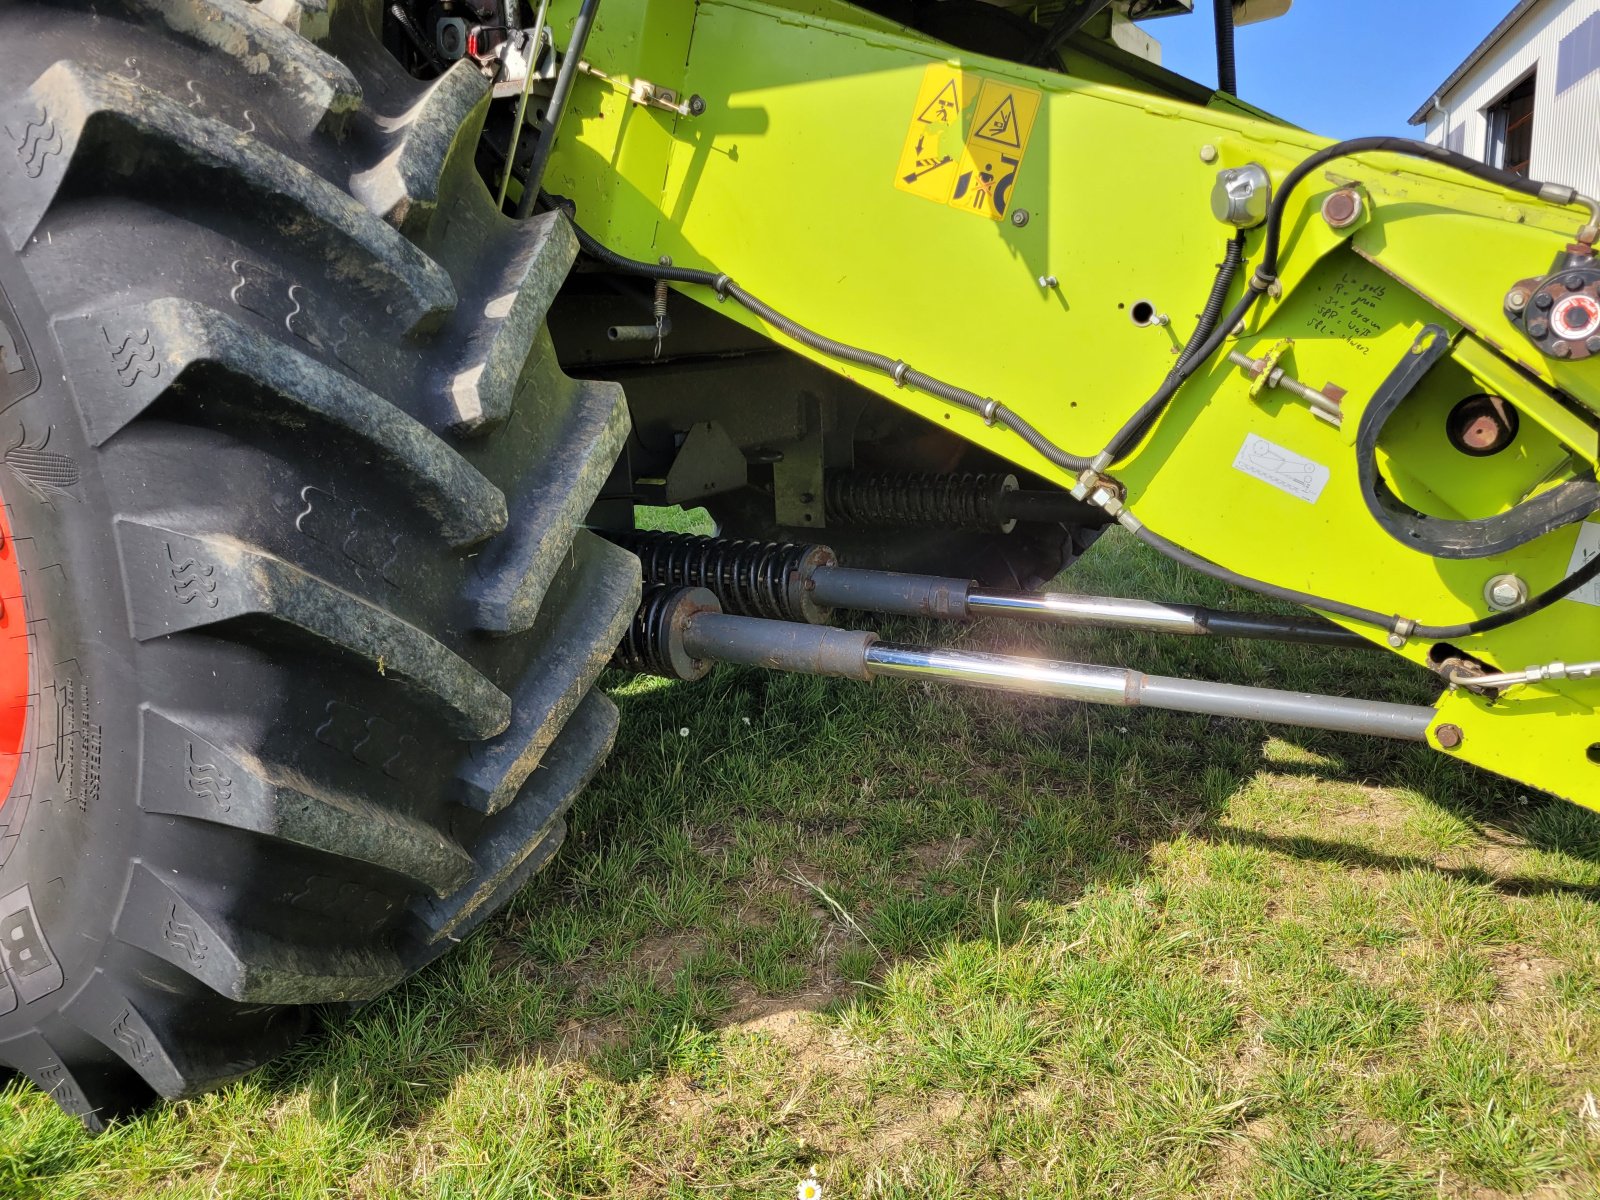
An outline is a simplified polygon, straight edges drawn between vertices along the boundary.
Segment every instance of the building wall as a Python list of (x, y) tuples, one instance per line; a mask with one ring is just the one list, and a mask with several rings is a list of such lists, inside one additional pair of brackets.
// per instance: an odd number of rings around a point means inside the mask
[(1591, 195), (1600, 195), (1600, 71), (1592, 72), (1557, 96), (1559, 46), (1563, 38), (1600, 12), (1600, 0), (1545, 0), (1530, 11), (1440, 102), (1443, 110), (1435, 109), (1426, 120), (1426, 139), (1483, 160), (1486, 156), (1489, 129), (1485, 113), (1537, 63), (1531, 174), (1536, 179), (1572, 185)]

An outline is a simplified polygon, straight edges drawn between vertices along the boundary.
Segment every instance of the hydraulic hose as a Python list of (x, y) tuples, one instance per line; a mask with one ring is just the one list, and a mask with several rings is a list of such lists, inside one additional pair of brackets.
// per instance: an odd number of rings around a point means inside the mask
[(1229, 333), (1245, 316), (1266, 287), (1256, 288), (1253, 281), (1241, 298), (1219, 323), (1218, 315), (1242, 263), (1244, 235), (1241, 231), (1229, 244), (1200, 320), (1173, 367), (1156, 391), (1112, 436), (1095, 460), (1101, 470), (1123, 457), (1142, 439), (1185, 381), (1215, 353)]
[[(1592, 220), (1579, 239), (1600, 224), (1596, 203), (1569, 188), (1521, 179), (1427, 143), (1392, 137), (1371, 137), (1339, 142), (1309, 156), (1289, 172), (1269, 208), (1262, 260), (1235, 304), (1206, 331), (1206, 320), (1220, 308), (1243, 260), (1242, 233), (1230, 243), (1194, 335), (1155, 394), (1140, 407), (1092, 460), (1061, 449), (1027, 421), (997, 401), (920, 372), (899, 360), (819, 334), (783, 315), (738, 285), (726, 274), (631, 259), (614, 252), (573, 222), (573, 230), (584, 252), (619, 273), (709, 287), (721, 298), (732, 298), (786, 336), (822, 354), (889, 376), (899, 386), (913, 386), (1014, 432), (1048, 460), (1065, 471), (1102, 470), (1143, 437), (1188, 377), (1211, 357), (1276, 279), (1280, 235), (1288, 196), (1317, 166), (1349, 154), (1383, 151), (1409, 155), (1456, 167), (1475, 177), (1557, 204), (1588, 204)], [(1533, 615), (1600, 576), (1600, 556), (1596, 556), (1555, 585), (1518, 606), (1470, 621), (1449, 625), (1427, 625), (1403, 617), (1266, 583), (1224, 568), (1160, 536), (1125, 512), (1123, 522), (1140, 541), (1174, 560), (1212, 578), (1276, 599), (1388, 630), (1399, 637), (1456, 638), (1492, 631)]]
[(605, 265), (621, 273), (709, 287), (721, 297), (731, 298), (791, 339), (828, 356), (890, 377), (899, 386), (911, 386), (982, 417), (988, 424), (999, 424), (1015, 433), (1055, 465), (1066, 471), (1080, 471), (1089, 465), (1088, 458), (1069, 453), (1053, 443), (1025, 419), (997, 401), (919, 371), (902, 361), (821, 335), (785, 316), (733, 281), (728, 275), (695, 269), (648, 263), (618, 255), (574, 223), (572, 227), (582, 249)]
[(1241, 230), (1227, 245), (1224, 258), (1199, 318), (1194, 332), (1178, 356), (1174, 370), (1182, 371), (1197, 359), (1200, 347), (1216, 328), (1229, 292), (1243, 259), (1246, 234)]
[(1218, 87), (1219, 91), (1232, 96), (1237, 96), (1233, 0), (1213, 0)]
[(1261, 262), (1253, 272), (1243, 297), (1202, 343), (1197, 335), (1190, 343), (1201, 342), (1187, 364), (1181, 358), (1151, 398), (1115, 433), (1104, 451), (1093, 460), (1099, 471), (1124, 456), (1147, 432), (1194, 370), (1211, 356), (1277, 278), (1282, 229), (1289, 198), (1299, 183), (1324, 164), (1349, 155), (1373, 152), (1395, 153), (1447, 165), (1485, 182), (1560, 205), (1583, 204), (1590, 210), (1590, 222), (1577, 236), (1591, 241), (1600, 224), (1600, 205), (1568, 187), (1531, 180), (1495, 168), (1431, 143), (1390, 136), (1376, 136), (1345, 140), (1317, 150), (1291, 169), (1275, 192), (1266, 223)]
[(1270, 281), (1277, 277), (1281, 232), (1288, 198), (1299, 184), (1313, 172), (1330, 161), (1356, 154), (1374, 152), (1391, 152), (1449, 166), (1481, 181), (1558, 204), (1586, 203), (1593, 211), (1593, 202), (1581, 196), (1572, 188), (1528, 179), (1488, 165), (1440, 146), (1412, 139), (1389, 136), (1371, 136), (1338, 142), (1312, 153), (1290, 170), (1276, 191), (1269, 213), (1258, 275)]
[(1225, 568), (1170, 541), (1146, 527), (1140, 526), (1132, 531), (1139, 540), (1181, 564), (1208, 576), (1283, 602), (1313, 608), (1332, 615), (1387, 629), (1400, 636), (1439, 640), (1459, 638), (1487, 632), (1512, 624), (1546, 608), (1600, 576), (1600, 554), (1594, 557), (1556, 584), (1519, 605), (1472, 621), (1448, 625), (1421, 624), (1401, 617), (1256, 580)]

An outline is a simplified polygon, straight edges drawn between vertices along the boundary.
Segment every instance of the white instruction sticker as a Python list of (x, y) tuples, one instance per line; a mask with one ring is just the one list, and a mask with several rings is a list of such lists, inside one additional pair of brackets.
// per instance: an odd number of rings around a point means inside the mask
[[(1569, 575), (1600, 553), (1600, 524), (1585, 521), (1580, 527), (1567, 570)], [(1600, 608), (1600, 579), (1596, 579), (1573, 592), (1566, 598)]]
[(1248, 433), (1232, 465), (1236, 469), (1291, 495), (1310, 503), (1317, 502), (1330, 477), (1330, 468), (1252, 433)]

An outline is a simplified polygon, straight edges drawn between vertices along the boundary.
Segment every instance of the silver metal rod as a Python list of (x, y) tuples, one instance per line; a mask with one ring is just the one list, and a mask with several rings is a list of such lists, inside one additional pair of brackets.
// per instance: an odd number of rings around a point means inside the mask
[(865, 648), (866, 667), (870, 675), (943, 681), (957, 685), (1127, 707), (1142, 706), (1281, 723), (1422, 742), (1434, 714), (1431, 708), (1158, 676), (1121, 668), (908, 646), (878, 642)]
[(529, 41), (526, 74), (517, 107), (503, 174), (496, 202), (497, 209), (503, 210), (522, 129), (524, 125), (527, 102), (542, 43), (550, 0), (540, 0)]
[(530, 165), (523, 193), (516, 212), (519, 218), (527, 218), (542, 184), (542, 179), (561, 123), (600, 0), (584, 0), (573, 23), (571, 36), (560, 64)]
[(1196, 636), (1214, 636), (1298, 642), (1353, 648), (1374, 648), (1367, 639), (1318, 618), (1223, 612), (1192, 605), (1155, 603), (1143, 600), (1058, 593), (1032, 594), (973, 590), (966, 597), (966, 610), (970, 616), (990, 615), (1055, 624), (1088, 626)]

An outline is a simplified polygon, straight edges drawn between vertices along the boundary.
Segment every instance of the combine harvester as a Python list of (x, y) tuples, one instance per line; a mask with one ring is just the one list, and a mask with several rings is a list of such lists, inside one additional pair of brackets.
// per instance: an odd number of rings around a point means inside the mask
[[(516, 891), (561, 843), (564, 810), (610, 747), (618, 715), (594, 683), (609, 661), (692, 680), (718, 660), (856, 678), (913, 677), (1109, 704), (1153, 706), (1406, 738), (1589, 806), (1600, 806), (1600, 524), (1600, 273), (1595, 200), (1399, 137), (1327, 143), (1233, 97), (1232, 20), (1274, 15), (1287, 0), (1218, 6), (1218, 90), (1162, 70), (1140, 19), (1183, 13), (1191, 0), (845, 3), (840, 0), (105, 0), (52, 4), (0, 6), (0, 984), (0, 1065), (21, 1071), (92, 1127), (153, 1098), (191, 1095), (251, 1070), (297, 1038), (314, 1004), (372, 998), (445, 951)], [(1016, 619), (1385, 649), (1439, 676), (1438, 703), (1419, 707), (883, 642), (828, 622), (837, 610)], [(1293, 618), (1036, 591), (1112, 524), (1184, 566), (1305, 610)], [(635, 504), (706, 506), (724, 535), (704, 540), (634, 531)]]

